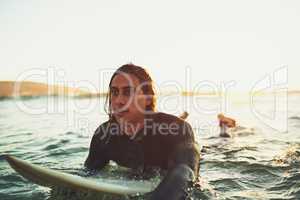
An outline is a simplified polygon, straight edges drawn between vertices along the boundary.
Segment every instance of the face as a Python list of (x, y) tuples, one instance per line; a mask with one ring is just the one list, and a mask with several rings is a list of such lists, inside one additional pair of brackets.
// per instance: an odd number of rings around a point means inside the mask
[(122, 73), (124, 74), (117, 74), (113, 79), (111, 83), (110, 90), (111, 108), (113, 115), (118, 122), (122, 121), (131, 122), (136, 122), (140, 119), (144, 117), (145, 113), (144, 112), (147, 105), (149, 104), (146, 97), (143, 93), (140, 82), (139, 82), (138, 78), (131, 74)]

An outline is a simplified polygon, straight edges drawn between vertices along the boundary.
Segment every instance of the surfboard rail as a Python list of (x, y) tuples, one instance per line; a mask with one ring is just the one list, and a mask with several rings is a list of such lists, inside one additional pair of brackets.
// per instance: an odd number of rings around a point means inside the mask
[(155, 188), (149, 186), (149, 184), (141, 184), (133, 187), (129, 184), (123, 185), (119, 184), (93, 180), (78, 176), (43, 167), (18, 158), (14, 156), (9, 155), (5, 155), (4, 157), (13, 169), (27, 179), (33, 182), (46, 187), (56, 186), (70, 188), (77, 190), (85, 191), (89, 191), (101, 193), (107, 193), (119, 195), (127, 195), (142, 194), (150, 192)]

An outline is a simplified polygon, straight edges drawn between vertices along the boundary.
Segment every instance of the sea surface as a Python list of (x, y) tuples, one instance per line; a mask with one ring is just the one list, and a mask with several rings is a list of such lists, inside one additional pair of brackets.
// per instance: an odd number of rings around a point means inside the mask
[[(191, 123), (202, 152), (200, 165), (201, 189), (191, 189), (191, 199), (226, 199), (230, 200), (245, 199), (300, 199), (300, 95), (292, 95), (286, 97), (260, 96), (251, 101), (247, 96), (230, 97), (225, 101), (217, 97), (202, 96), (194, 97), (174, 96), (162, 96), (158, 98), (158, 110), (176, 115), (186, 110), (190, 114), (187, 120)], [(106, 120), (107, 116), (104, 110), (105, 98), (81, 99), (62, 97), (42, 97), (40, 98), (12, 99), (4, 99), (0, 101), (0, 155), (10, 154), (39, 165), (69, 173), (80, 175), (84, 174), (83, 164), (87, 156), (90, 141), (96, 127)], [(108, 199), (108, 197), (95, 197), (62, 189), (51, 189), (37, 185), (23, 178), (11, 168), (2, 156), (0, 160), (0, 200), (21, 200), (29, 199), (33, 200), (56, 199)], [(220, 111), (236, 119), (240, 128), (234, 134), (233, 138), (220, 138), (216, 116)], [(129, 172), (111, 162), (110, 166), (96, 176), (100, 178), (110, 178), (124, 180), (131, 176)], [(152, 177), (157, 181), (160, 177)], [(138, 199), (145, 199), (141, 195)]]

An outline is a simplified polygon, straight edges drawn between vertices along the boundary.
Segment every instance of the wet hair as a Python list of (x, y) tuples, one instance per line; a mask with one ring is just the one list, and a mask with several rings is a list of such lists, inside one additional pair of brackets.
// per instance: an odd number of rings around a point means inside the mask
[(223, 113), (219, 113), (217, 116), (218, 119), (221, 119), (225, 117)]
[(109, 117), (109, 119), (112, 119), (111, 102), (111, 86), (112, 82), (116, 75), (121, 74), (127, 74), (134, 75), (139, 81), (142, 87), (141, 88), (143, 92), (143, 94), (147, 95), (147, 98), (150, 98), (150, 104), (146, 106), (145, 112), (146, 111), (150, 112), (156, 110), (156, 94), (155, 92), (153, 80), (150, 75), (145, 68), (129, 63), (131, 64), (127, 64), (123, 65), (116, 70), (112, 76), (110, 80), (109, 85), (108, 92), (106, 96), (105, 106), (105, 110)]

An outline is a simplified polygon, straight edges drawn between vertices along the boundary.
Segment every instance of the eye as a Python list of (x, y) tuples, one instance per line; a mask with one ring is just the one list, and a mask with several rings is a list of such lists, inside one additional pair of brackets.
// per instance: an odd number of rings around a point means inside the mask
[(111, 96), (118, 96), (119, 94), (119, 90), (115, 88), (111, 88), (111, 92), (110, 90)]
[(128, 87), (129, 88), (124, 88), (123, 93), (124, 96), (128, 96), (128, 97), (133, 95), (134, 93), (134, 88)]

